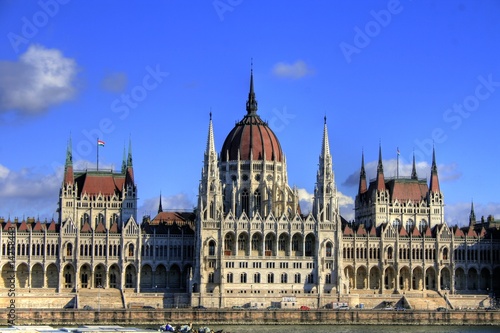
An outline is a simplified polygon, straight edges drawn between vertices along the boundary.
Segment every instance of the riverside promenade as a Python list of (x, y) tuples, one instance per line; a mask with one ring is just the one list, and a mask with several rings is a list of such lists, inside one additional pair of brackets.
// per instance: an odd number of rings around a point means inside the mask
[[(195, 325), (214, 325), (219, 324), (230, 325), (247, 323), (258, 324), (276, 325), (299, 324), (304, 325), (308, 324), (313, 325), (327, 324), (332, 325), (491, 325), (500, 326), (500, 311), (472, 310), (453, 310), (441, 312), (436, 311), (418, 310), (397, 311), (391, 310), (366, 310), (362, 309), (350, 310), (311, 310), (307, 311), (295, 310), (252, 310), (208, 309), (199, 310), (191, 309), (149, 309), (119, 310), (65, 310), (43, 309), (16, 309), (15, 316), (15, 325), (47, 325), (56, 326), (94, 324), (113, 325), (162, 325), (166, 323), (183, 324), (191, 322)], [(0, 316), (6, 320), (0, 322), (0, 326), (7, 325), (8, 309), (1, 309)]]

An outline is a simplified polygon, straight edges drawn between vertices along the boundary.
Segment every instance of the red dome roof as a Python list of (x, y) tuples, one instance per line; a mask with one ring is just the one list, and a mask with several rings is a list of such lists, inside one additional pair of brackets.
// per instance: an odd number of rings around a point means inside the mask
[(221, 153), (221, 161), (225, 162), (229, 160), (238, 160), (238, 151), (240, 160), (263, 160), (265, 155), (266, 161), (274, 161), (283, 162), (283, 153), (279, 142), (276, 136), (264, 121), (263, 122), (257, 113), (257, 104), (253, 87), (253, 72), (250, 79), (250, 90), (248, 100), (246, 105), (247, 115), (239, 122), (236, 125), (226, 138), (223, 145)]
[(239, 151), (241, 160), (263, 160), (265, 155), (266, 161), (274, 161), (283, 162), (283, 153), (279, 142), (276, 136), (268, 126), (257, 114), (252, 115), (247, 115), (239, 122), (236, 125), (229, 134), (224, 142), (221, 153), (221, 161), (224, 162), (230, 160), (237, 160)]

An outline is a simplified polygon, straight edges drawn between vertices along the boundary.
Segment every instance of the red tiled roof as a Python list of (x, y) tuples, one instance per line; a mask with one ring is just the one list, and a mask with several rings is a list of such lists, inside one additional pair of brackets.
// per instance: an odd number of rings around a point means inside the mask
[(455, 231), (454, 236), (457, 237), (464, 238), (465, 236), (465, 235), (462, 229), (458, 228)]
[(345, 236), (353, 236), (353, 231), (347, 224), (344, 229), (343, 234)]
[(370, 230), (369, 235), (375, 237), (377, 236), (376, 229), (376, 227), (372, 225)]
[(406, 201), (419, 202), (427, 197), (428, 189), (427, 183), (421, 181), (405, 179), (391, 179), (386, 185), (390, 192), (392, 200), (397, 200), (401, 202), (408, 202)]
[(8, 231), (11, 226), (14, 226), (15, 227), (15, 225), (13, 225), (13, 223), (9, 220), (8, 220), (3, 229), (3, 231)]
[(64, 178), (64, 183), (67, 184), (73, 184), (74, 180), (74, 177), (73, 168), (71, 165), (66, 167)]
[(358, 228), (357, 232), (356, 233), (357, 236), (366, 236), (367, 234), (365, 229), (363, 225), (360, 225)]
[(111, 233), (117, 233), (119, 232), (118, 227), (118, 223), (113, 223), (110, 228), (109, 231)]
[(419, 230), (417, 230), (419, 229), (414, 227), (411, 233), (411, 236), (414, 237), (421, 237), (421, 234)]
[(399, 231), (399, 236), (406, 237), (408, 236), (408, 234), (406, 230), (406, 228), (402, 227), (401, 227)]
[(429, 227), (427, 227), (424, 234), (425, 237), (432, 237), (432, 235), (431, 228)]
[(247, 115), (239, 122), (235, 126), (225, 139), (221, 152), (221, 161), (233, 160), (237, 160), (239, 151), (241, 160), (250, 160), (251, 156), (255, 160), (260, 160), (264, 159), (264, 154), (267, 161), (271, 161), (275, 160), (279, 162), (283, 162), (283, 153), (279, 142), (276, 136), (268, 126), (256, 113), (252, 115)]
[(22, 221), (18, 228), (18, 231), (29, 231), (29, 227), (26, 222), (27, 221)]
[(55, 221), (53, 220), (52, 220), (47, 230), (47, 231), (52, 232), (56, 232), (57, 230), (57, 225)]
[(100, 194), (105, 195), (109, 195), (118, 194), (122, 192), (123, 186), (125, 182), (125, 176), (122, 174), (114, 174), (110, 172), (104, 173), (95, 173), (87, 172), (77, 176), (78, 187), (80, 191), (80, 194), (96, 195)]
[(87, 222), (85, 222), (82, 227), (80, 231), (82, 233), (91, 233), (92, 231), (92, 229), (89, 223)]
[(45, 227), (45, 224), (43, 224), (39, 221), (38, 220), (35, 224), (34, 228), (33, 226), (33, 231), (37, 232), (38, 231), (43, 231)]
[(194, 220), (194, 217), (192, 213), (180, 212), (173, 212), (165, 211), (157, 214), (150, 223), (152, 225), (157, 225), (161, 223), (172, 224), (175, 222), (177, 223), (182, 222), (186, 222)]
[(96, 233), (105, 233), (106, 231), (106, 229), (103, 223), (101, 222), (99, 222), (95, 230)]
[(465, 235), (468, 237), (477, 237), (477, 236), (476, 232), (475, 232), (473, 227), (469, 227), (468, 230), (467, 234)]

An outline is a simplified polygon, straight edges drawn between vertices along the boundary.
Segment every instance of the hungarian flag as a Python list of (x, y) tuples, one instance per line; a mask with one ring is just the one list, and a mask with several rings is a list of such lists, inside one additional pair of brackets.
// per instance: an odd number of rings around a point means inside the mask
[(397, 151), (397, 155), (400, 155), (400, 151), (398, 146)]
[(104, 146), (105, 144), (105, 142), (101, 140), (97, 140), (97, 141), (98, 146)]

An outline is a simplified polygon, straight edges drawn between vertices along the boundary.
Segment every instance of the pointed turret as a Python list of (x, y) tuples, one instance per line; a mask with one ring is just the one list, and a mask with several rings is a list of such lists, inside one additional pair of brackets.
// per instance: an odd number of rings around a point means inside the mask
[(416, 170), (416, 166), (415, 155), (413, 152), (413, 161), (412, 168), (411, 179), (418, 179), (417, 173)]
[(377, 170), (376, 185), (377, 190), (379, 191), (383, 191), (386, 189), (385, 186), (385, 180), (384, 176), (382, 158), (382, 154), (381, 145), (379, 145), (379, 154)]
[(204, 155), (204, 164), (202, 172), (199, 196), (199, 203), (203, 208), (203, 217), (206, 219), (214, 219), (217, 217), (217, 213), (221, 210), (220, 206), (222, 202), (222, 191), (221, 193), (222, 186), (220, 182), (218, 164), (218, 157), (215, 146), (212, 117), (212, 113), (210, 112), (209, 124), (206, 148)]
[(126, 170), (127, 164), (126, 153), (126, 149), (124, 144), (123, 153), (122, 164), (121, 171), (123, 174)]
[(325, 115), (324, 120), (324, 125), (323, 136), (321, 154), (321, 158), (325, 159), (326, 157), (330, 156), (330, 150), (329, 143), (327, 126), (326, 119), (327, 119)]
[(319, 168), (317, 173), (317, 177), (313, 207), (313, 214), (317, 216), (318, 221), (335, 221), (334, 215), (338, 210), (338, 206), (332, 161), (332, 157), (330, 151), (327, 124), (325, 115), (324, 120), (324, 125), (321, 152), (319, 159)]
[(209, 152), (215, 152), (215, 147), (213, 130), (212, 117), (212, 112), (210, 112), (209, 117), (209, 128), (207, 141), (206, 150), (206, 154), (209, 154)]
[(433, 154), (431, 170), (430, 189), (430, 191), (435, 193), (440, 192), (440, 188), (439, 184), (438, 173), (437, 168), (435, 154), (435, 150), (433, 146)]
[(162, 196), (160, 192), (159, 205), (158, 210), (158, 214), (162, 212), (163, 212), (162, 205)]
[(248, 98), (246, 105), (247, 114), (250, 115), (255, 115), (257, 110), (257, 102), (255, 96), (254, 88), (253, 83), (253, 68), (251, 68), (250, 87)]
[(362, 152), (362, 157), (360, 173), (359, 186), (358, 190), (358, 194), (361, 194), (366, 192), (367, 190), (366, 173), (364, 163), (364, 152)]
[(469, 217), (469, 226), (474, 226), (476, 222), (476, 218), (475, 214), (473, 200), (471, 203), (471, 209)]
[(129, 139), (129, 144), (128, 155), (126, 164), (126, 168), (125, 173), (126, 171), (126, 183), (132, 185), (133, 187), (134, 183), (134, 175), (132, 159), (132, 146), (131, 139)]
[(132, 148), (131, 139), (129, 139), (129, 146), (127, 162), (127, 167), (131, 167), (133, 166), (132, 159)]
[(73, 164), (72, 157), (72, 142), (71, 137), (70, 137), (67, 148), (65, 165), (64, 182), (66, 184), (73, 184), (74, 180)]

